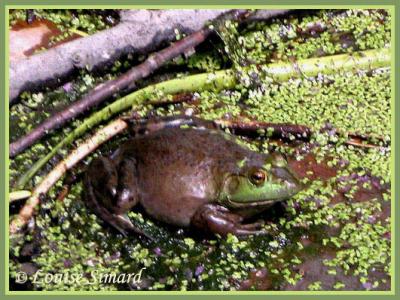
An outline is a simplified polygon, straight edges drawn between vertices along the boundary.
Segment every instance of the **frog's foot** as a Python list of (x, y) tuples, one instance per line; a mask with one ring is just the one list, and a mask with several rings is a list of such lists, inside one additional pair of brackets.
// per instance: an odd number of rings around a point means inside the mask
[(239, 236), (258, 235), (268, 233), (262, 229), (263, 222), (258, 222), (247, 224), (242, 224), (243, 218), (240, 216), (231, 212), (226, 208), (222, 206), (213, 204), (206, 204), (199, 209), (195, 214), (192, 219), (192, 223), (194, 226), (203, 230), (219, 234), (225, 236), (229, 233)]
[(125, 237), (129, 235), (127, 234), (133, 232), (142, 236), (146, 238), (151, 241), (154, 241), (153, 237), (152, 237), (145, 232), (138, 228), (134, 226), (127, 216), (125, 215), (119, 215), (113, 214), (113, 220), (115, 220), (115, 224), (112, 224), (115, 228), (121, 232)]
[(112, 203), (111, 199), (115, 198), (117, 194), (118, 179), (118, 175), (116, 167), (111, 159), (104, 157), (98, 157), (92, 161), (87, 170), (84, 178), (85, 184), (86, 200), (90, 206), (95, 206), (100, 203), (104, 206), (111, 207)]
[(141, 236), (145, 237), (151, 241), (153, 241), (153, 238), (143, 231), (138, 228), (134, 225), (132, 223), (126, 215), (119, 215), (110, 213), (110, 212), (102, 207), (98, 209), (100, 209), (101, 213), (100, 214), (103, 219), (107, 221), (108, 225), (109, 224), (120, 232), (124, 237), (128, 237), (130, 233), (134, 232), (135, 233), (139, 234)]
[[(134, 226), (126, 215), (112, 213), (103, 206), (100, 206), (98, 202), (89, 201), (89, 205), (96, 215), (100, 217), (100, 218), (120, 232), (123, 236), (127, 237), (131, 233), (133, 232), (138, 234), (149, 239), (150, 241), (154, 239), (138, 228)], [(88, 193), (89, 194), (95, 195), (92, 190), (89, 190)]]

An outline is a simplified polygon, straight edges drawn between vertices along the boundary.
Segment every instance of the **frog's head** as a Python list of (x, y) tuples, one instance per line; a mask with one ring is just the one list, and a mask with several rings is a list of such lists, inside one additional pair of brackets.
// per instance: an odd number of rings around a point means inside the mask
[(243, 160), (238, 163), (239, 171), (228, 174), (225, 174), (222, 186), (221, 192), (218, 198), (218, 202), (227, 207), (235, 208), (246, 207), (267, 206), (276, 202), (288, 199), (294, 195), (302, 189), (301, 184), (291, 172), (286, 160), (281, 154), (274, 154), (266, 156), (258, 162)]

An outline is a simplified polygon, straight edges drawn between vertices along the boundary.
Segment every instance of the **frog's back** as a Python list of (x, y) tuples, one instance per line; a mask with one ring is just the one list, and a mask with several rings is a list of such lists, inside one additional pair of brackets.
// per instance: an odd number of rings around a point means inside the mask
[(181, 226), (188, 226), (191, 218), (200, 205), (211, 202), (215, 199), (219, 191), (223, 176), (227, 172), (235, 172), (239, 162), (244, 158), (253, 159), (262, 159), (261, 155), (236, 144), (234, 137), (226, 135), (219, 131), (190, 128), (183, 129), (179, 128), (167, 128), (147, 135), (138, 137), (127, 142), (123, 147), (124, 155), (130, 155), (136, 159), (140, 186), (140, 202), (149, 213), (158, 219)]
[(235, 138), (218, 130), (212, 130), (189, 128), (184, 129), (178, 128), (167, 128), (147, 135), (141, 136), (130, 141), (126, 148), (132, 154), (144, 164), (147, 166), (157, 164), (158, 168), (169, 167), (176, 165), (189, 167), (191, 173), (196, 169), (203, 172), (205, 167), (218, 167), (220, 172), (227, 171), (232, 172), (238, 162), (245, 158), (252, 160), (261, 160), (263, 156), (258, 153), (238, 145)]

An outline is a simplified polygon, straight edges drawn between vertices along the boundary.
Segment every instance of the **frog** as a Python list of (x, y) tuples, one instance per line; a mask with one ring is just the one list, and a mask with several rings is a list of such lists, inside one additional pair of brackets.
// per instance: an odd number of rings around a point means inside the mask
[(296, 176), (288, 166), (286, 158), (278, 153), (265, 153), (251, 150), (238, 142), (236, 137), (199, 118), (175, 117), (162, 118), (133, 126), (135, 134), (121, 145), (109, 156), (99, 156), (91, 161), (84, 176), (84, 185), (85, 201), (94, 213), (125, 236), (132, 232), (149, 237), (146, 233), (133, 225), (127, 215), (136, 205), (141, 205), (148, 216), (164, 223), (182, 228), (193, 228), (201, 232), (223, 236), (230, 234), (241, 236), (258, 235), (267, 233), (263, 226), (265, 221), (246, 222), (252, 217), (263, 212), (276, 203), (289, 199), (301, 190), (302, 186)]

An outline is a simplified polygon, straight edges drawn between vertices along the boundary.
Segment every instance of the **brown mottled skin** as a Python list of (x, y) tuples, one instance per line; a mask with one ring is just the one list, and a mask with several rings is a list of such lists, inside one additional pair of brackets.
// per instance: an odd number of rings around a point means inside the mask
[[(224, 201), (221, 191), (226, 190), (226, 174), (233, 174), (248, 176), (249, 171), (262, 167), (268, 161), (272, 161), (272, 156), (255, 152), (238, 145), (233, 137), (216, 130), (177, 127), (175, 128), (165, 128), (131, 139), (124, 144), (109, 158), (102, 157), (94, 160), (89, 167), (85, 179), (86, 198), (89, 204), (99, 216), (124, 233), (128, 230), (140, 233), (123, 214), (139, 203), (143, 206), (146, 212), (157, 220), (183, 227), (193, 225), (204, 230), (222, 234), (232, 233), (242, 235), (263, 233), (259, 223), (241, 224), (243, 218), (263, 210), (275, 202), (269, 201), (258, 203), (256, 208), (254, 205), (227, 208), (223, 205)], [(297, 184), (296, 180), (282, 168), (278, 168), (281, 175), (292, 183)]]

